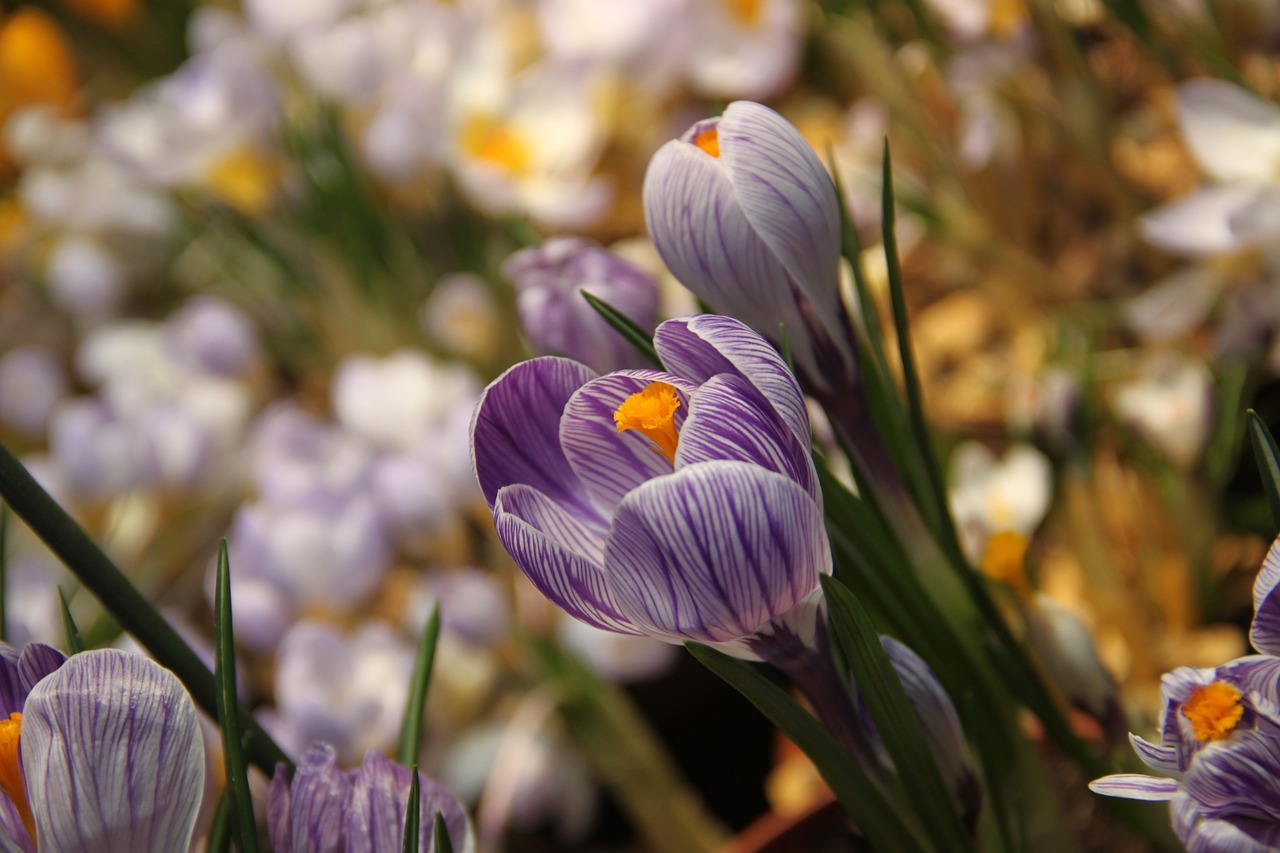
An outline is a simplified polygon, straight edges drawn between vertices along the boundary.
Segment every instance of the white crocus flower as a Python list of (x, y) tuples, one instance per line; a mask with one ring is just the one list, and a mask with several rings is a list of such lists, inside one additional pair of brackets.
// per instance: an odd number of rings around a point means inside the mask
[(1178, 91), (1179, 124), (1185, 141), (1198, 165), (1214, 183), (1143, 218), (1143, 234), (1153, 243), (1172, 252), (1194, 256), (1243, 250), (1280, 237), (1280, 106), (1262, 100), (1229, 82), (1200, 78), (1184, 83)]
[(1178, 468), (1189, 468), (1196, 462), (1209, 438), (1212, 427), (1213, 376), (1201, 361), (1166, 353), (1152, 353), (1139, 364), (1137, 375), (1117, 388), (1111, 403), (1118, 417), (1159, 450)]
[(995, 533), (1012, 532), (1027, 540), (1047, 514), (1052, 494), (1052, 470), (1048, 458), (1030, 445), (1016, 445), (1002, 457), (997, 457), (989, 448), (977, 442), (963, 442), (952, 455), (950, 470), (950, 499), (951, 509), (966, 552), (975, 563), (982, 557), (988, 538)]
[(702, 93), (721, 98), (764, 99), (776, 94), (792, 80), (798, 67), (807, 9), (799, 0), (698, 0), (691, 7), (691, 24), (696, 37), (689, 42), (688, 75), (693, 88)]
[(487, 49), (480, 45), (476, 61), (468, 62), (453, 80), (450, 114), (450, 138), (447, 144), (449, 163), (465, 193), (476, 206), (493, 215), (526, 215), (544, 226), (571, 229), (587, 226), (603, 215), (612, 199), (612, 186), (606, 179), (592, 174), (606, 138), (609, 89), (585, 67), (539, 62), (510, 77), (479, 61)]

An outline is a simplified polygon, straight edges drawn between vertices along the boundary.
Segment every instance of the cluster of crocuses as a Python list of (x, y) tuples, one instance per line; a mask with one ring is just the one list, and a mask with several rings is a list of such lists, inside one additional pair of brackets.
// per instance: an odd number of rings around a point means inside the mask
[[(0, 751), (0, 849), (7, 851), (136, 851), (140, 853), (169, 853), (190, 848), (206, 798), (206, 749), (198, 714), (187, 691), (173, 674), (142, 655), (111, 649), (82, 652), (69, 658), (50, 646), (32, 643), (19, 652), (6, 644), (0, 644)], [(332, 747), (318, 743), (308, 750), (292, 775), (281, 765), (272, 781), (266, 807), (271, 840), (277, 851), (381, 851), (403, 849), (404, 825), (413, 772), (372, 751), (358, 770), (338, 771)], [(458, 800), (434, 780), (419, 776), (419, 850), (433, 851), (432, 829), (438, 812), (457, 851), (473, 850), (468, 819)]]

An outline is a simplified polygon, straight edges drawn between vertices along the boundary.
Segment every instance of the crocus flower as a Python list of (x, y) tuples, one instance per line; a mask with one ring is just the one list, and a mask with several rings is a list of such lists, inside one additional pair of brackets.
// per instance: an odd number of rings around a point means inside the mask
[[(698, 315), (666, 321), (655, 331), (654, 346), (669, 371), (627, 370), (600, 376), (577, 362), (548, 356), (514, 366), (485, 389), (473, 421), (471, 457), (502, 543), (537, 588), (576, 619), (611, 632), (645, 635), (673, 643), (697, 640), (739, 657), (769, 660), (797, 683), (820, 717), (858, 761), (886, 769), (825, 641), (819, 574), (832, 570), (820, 495), (810, 455), (810, 429), (799, 387), (775, 350), (738, 320), (718, 315)], [(955, 729), (953, 708), (950, 724), (938, 723), (937, 706), (950, 702), (927, 668), (912, 655), (903, 679), (927, 728)], [(969, 812), (973, 773), (950, 775), (960, 803)], [(949, 770), (972, 765), (955, 759), (944, 766)]]
[(113, 649), (89, 651), (68, 659), (51, 647), (31, 644), (20, 654), (5, 644), (0, 647), (0, 702), (9, 719), (0, 724), (0, 787), (8, 797), (0, 808), (0, 845), (4, 850), (77, 852), (125, 849), (142, 853), (167, 853), (188, 848), (200, 806), (204, 779), (204, 749), (194, 705), (176, 677), (147, 658)]
[(667, 142), (652, 158), (643, 184), (646, 221), (652, 239), (665, 264), (684, 285), (713, 306), (741, 318), (763, 336), (777, 340), (780, 324), (785, 328), (798, 371), (814, 388), (831, 390), (832, 376), (850, 378), (854, 370), (854, 354), (847, 340), (847, 315), (839, 294), (838, 273), (840, 250), (838, 201), (831, 181), (808, 141), (780, 115), (759, 104), (739, 100), (729, 105), (722, 116), (697, 122), (678, 139)]
[[(751, 657), (769, 656), (767, 640), (819, 589), (818, 576), (832, 567), (816, 477), (809, 455), (810, 435), (802, 397), (793, 377), (771, 347), (736, 319), (704, 315), (669, 320), (657, 328), (654, 345), (669, 371), (627, 370), (601, 376), (577, 362), (555, 357), (538, 358), (512, 367), (484, 391), (472, 422), (472, 460), (481, 489), (494, 514), (497, 533), (522, 570), (543, 593), (576, 618), (600, 628), (678, 643), (692, 639)], [(784, 626), (812, 637), (813, 618)]]
[(655, 326), (658, 298), (658, 281), (652, 274), (590, 241), (572, 237), (556, 237), (536, 247), (521, 249), (504, 262), (502, 274), (516, 284), (518, 312), (522, 330), (533, 350), (540, 354), (565, 355), (604, 372), (640, 364), (640, 355), (583, 299), (582, 292), (592, 293), (626, 315), (648, 333)]
[[(317, 853), (321, 851), (375, 853), (402, 850), (405, 816), (413, 772), (374, 751), (369, 752), (358, 770), (338, 770), (335, 752), (325, 743), (315, 743), (305, 751), (290, 781), (283, 765), (277, 768), (268, 795), (268, 826), (273, 849), (281, 853)], [(434, 852), (433, 831), (436, 813), (442, 813), (454, 851), (470, 853), (475, 847), (468, 818), (457, 798), (436, 781), (419, 772), (420, 850), (426, 853)]]
[(1280, 578), (1280, 538), (1269, 550), (1254, 586), (1255, 614), (1250, 633), (1251, 644), (1262, 654), (1243, 657), (1214, 668), (1181, 668), (1164, 676), (1161, 690), (1163, 710), (1158, 744), (1130, 734), (1136, 753), (1148, 767), (1162, 775), (1116, 774), (1096, 780), (1089, 785), (1096, 793), (1133, 799), (1170, 802), (1173, 827), (1188, 849), (1210, 852), (1275, 850), (1280, 843), (1280, 796), (1275, 781), (1280, 775), (1280, 622), (1280, 596), (1273, 595)]

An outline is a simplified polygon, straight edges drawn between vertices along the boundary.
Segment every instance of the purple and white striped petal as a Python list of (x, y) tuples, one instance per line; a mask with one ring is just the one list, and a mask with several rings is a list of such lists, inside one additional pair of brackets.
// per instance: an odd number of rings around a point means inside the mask
[(37, 845), (29, 836), (20, 816), (12, 802), (5, 796), (0, 796), (0, 853), (37, 853)]
[(818, 574), (830, 570), (830, 553), (820, 510), (801, 486), (784, 476), (741, 461), (717, 461), (684, 467), (672, 475), (651, 480), (628, 494), (618, 507), (606, 549), (605, 575), (623, 614), (646, 633), (675, 642), (687, 639), (719, 643), (747, 636), (800, 602), (818, 586)]
[(803, 445), (759, 391), (744, 379), (732, 374), (719, 374), (703, 384), (691, 398), (688, 417), (682, 430), (676, 456), (676, 468), (716, 460), (735, 460), (749, 462), (787, 476), (801, 485), (818, 506), (822, 507), (822, 498), (808, 445)]
[(1101, 795), (1148, 801), (1166, 801), (1171, 800), (1180, 787), (1175, 779), (1137, 774), (1112, 774), (1090, 782), (1088, 786), (1093, 792)]
[(316, 742), (308, 748), (298, 763), (291, 783), (284, 765), (280, 765), (274, 774), (268, 796), (268, 826), (273, 849), (279, 853), (340, 853), (346, 849), (344, 835), (346, 806), (351, 793), (351, 782), (337, 766), (336, 753), (331, 745)]
[[(354, 776), (346, 823), (347, 850), (371, 853), (397, 853), (403, 849), (404, 821), (413, 772), (375, 751), (370, 751)], [(474, 850), (474, 841), (465, 812), (455, 797), (440, 784), (419, 773), (419, 822), (420, 830), (419, 849), (425, 853), (435, 851), (433, 833), (436, 812), (443, 815), (453, 849), (459, 853), (469, 853)]]
[(1267, 655), (1280, 655), (1280, 595), (1272, 595), (1280, 581), (1280, 538), (1277, 538), (1270, 547), (1257, 576), (1253, 589), (1253, 595), (1255, 614), (1250, 631), (1250, 640), (1255, 649)]
[(484, 497), (492, 509), (499, 489), (507, 485), (521, 483), (535, 487), (554, 500), (587, 516), (599, 516), (578, 485), (577, 478), (560, 447), (559, 426), (562, 413), (571, 396), (586, 382), (596, 377), (595, 372), (576, 362), (558, 357), (542, 357), (515, 365), (492, 382), (482, 394), (473, 417), (470, 431), (472, 463)]
[(982, 803), (982, 790), (964, 732), (952, 701), (928, 664), (906, 645), (890, 637), (881, 635), (880, 640), (921, 723), (932, 753), (943, 777), (965, 816), (975, 817)]
[(1177, 750), (1173, 748), (1154, 744), (1130, 732), (1129, 738), (1132, 748), (1145, 765), (1154, 771), (1177, 778), (1181, 778), (1182, 770), (1179, 763)]
[(59, 668), (67, 661), (67, 656), (58, 649), (43, 643), (28, 643), (20, 653), (17, 665), (18, 674), (23, 690), (29, 693), (39, 681)]
[(1252, 818), (1280, 825), (1280, 791), (1275, 782), (1280, 776), (1280, 742), (1254, 730), (1233, 735), (1230, 742), (1201, 750), (1187, 772), (1182, 784), (1184, 789), (1197, 803), (1204, 818)]
[[(774, 336), (780, 323), (792, 331), (806, 328), (797, 306), (790, 275), (746, 218), (722, 161), (684, 140), (673, 140), (663, 145), (650, 161), (643, 190), (646, 220), (651, 239), (667, 267), (687, 288), (718, 309), (732, 313), (766, 336)], [(819, 364), (806, 362), (805, 368), (815, 375)]]
[[(838, 317), (841, 309), (838, 282), (838, 264), (840, 256), (839, 208), (834, 185), (810, 144), (791, 123), (771, 109), (749, 101), (731, 102), (722, 115), (717, 130), (720, 154), (746, 219), (790, 274), (816, 311), (816, 320), (826, 325)], [(829, 330), (837, 340), (839, 330)]]
[(194, 705), (175, 676), (145, 657), (107, 648), (77, 654), (34, 687), (26, 702), (19, 745), (28, 794), (42, 847), (69, 853), (125, 849), (142, 853), (170, 853), (188, 848), (202, 797), (205, 771), (203, 742)]
[(681, 404), (674, 412), (674, 422), (678, 431), (688, 415), (688, 402), (695, 386), (678, 377), (657, 370), (630, 370), (612, 373), (586, 383), (569, 399), (560, 422), (560, 440), (564, 455), (586, 491), (606, 513), (611, 513), (626, 493), (651, 478), (672, 473), (672, 464), (660, 453), (655, 451), (652, 441), (636, 430), (618, 431), (613, 414), (626, 399), (656, 381), (673, 385), (681, 398)]
[(666, 321), (655, 331), (654, 344), (665, 366), (674, 373), (699, 384), (718, 374), (729, 373), (741, 376), (761, 391), (807, 449), (812, 442), (808, 413), (797, 381), (773, 347), (741, 321), (722, 315), (693, 315)]
[(7, 643), (0, 642), (0, 714), (2, 719), (7, 719), (12, 712), (21, 712), (27, 695), (29, 691), (23, 688), (18, 668), (20, 653)]
[(1188, 850), (1194, 853), (1272, 853), (1280, 848), (1280, 826), (1272, 822), (1243, 818), (1230, 820), (1203, 818), (1191, 825), (1186, 835), (1179, 835)]
[(506, 487), (499, 493), (494, 520), (498, 536), (516, 563), (539, 591), (575, 618), (601, 629), (628, 634), (641, 634), (623, 614), (606, 582), (601, 565), (552, 537), (585, 546), (590, 531), (573, 529), (578, 522), (569, 512), (530, 487), (518, 485)]
[(1228, 681), (1236, 686), (1246, 695), (1255, 694), (1269, 699), (1273, 711), (1276, 702), (1280, 701), (1280, 658), (1267, 655), (1250, 655), (1233, 660), (1216, 668), (1216, 678)]

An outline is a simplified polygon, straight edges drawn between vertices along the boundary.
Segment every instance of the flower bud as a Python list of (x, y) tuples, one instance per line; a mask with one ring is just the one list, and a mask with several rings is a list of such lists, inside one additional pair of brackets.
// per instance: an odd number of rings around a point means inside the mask
[(703, 120), (661, 148), (650, 162), (644, 185), (645, 214), (650, 235), (665, 264), (683, 284), (718, 310), (737, 316), (776, 343), (783, 325), (798, 369), (811, 384), (826, 385), (833, 374), (852, 379), (855, 361), (847, 336), (847, 315), (839, 292), (840, 233), (838, 203), (833, 184), (811, 146), (797, 130), (777, 113), (759, 104), (742, 101), (731, 103), (721, 117)]

